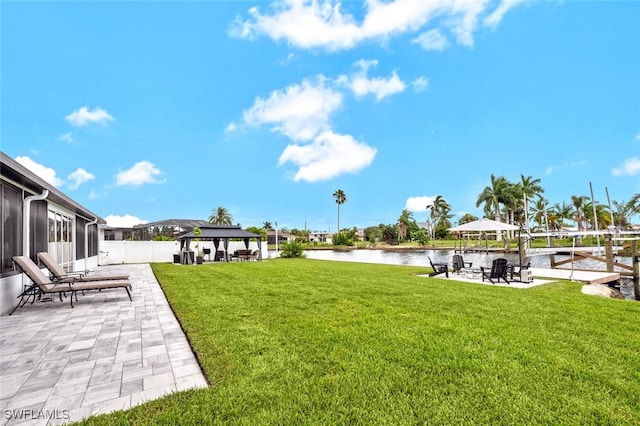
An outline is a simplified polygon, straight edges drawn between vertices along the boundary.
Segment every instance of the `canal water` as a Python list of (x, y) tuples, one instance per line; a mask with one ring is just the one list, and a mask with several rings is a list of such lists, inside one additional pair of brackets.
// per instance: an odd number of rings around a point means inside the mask
[[(304, 252), (308, 259), (341, 261), (400, 265), (422, 266), (429, 267), (428, 255), (434, 263), (447, 263), (451, 266), (454, 250), (407, 250), (356, 249), (352, 250), (308, 250)], [(491, 266), (493, 259), (500, 257), (506, 258), (511, 263), (518, 263), (518, 253), (513, 253), (470, 252), (463, 254), (465, 262), (472, 262), (474, 266)], [(604, 263), (589, 259), (582, 259), (573, 263), (575, 269), (582, 269), (605, 270)], [(539, 268), (550, 268), (550, 260), (548, 255), (532, 256), (531, 266)], [(623, 279), (620, 289), (627, 299), (633, 299), (633, 288), (631, 279)], [(631, 265), (631, 258), (618, 256), (615, 260), (620, 263)], [(556, 255), (556, 262), (567, 259), (571, 256), (564, 256)], [(565, 267), (570, 267), (568, 263)]]

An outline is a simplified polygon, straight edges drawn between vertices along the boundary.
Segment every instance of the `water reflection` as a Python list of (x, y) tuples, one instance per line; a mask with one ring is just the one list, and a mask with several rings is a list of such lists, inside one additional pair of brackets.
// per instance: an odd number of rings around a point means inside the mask
[[(424, 266), (428, 268), (429, 264), (427, 255), (436, 263), (446, 263), (451, 265), (455, 250), (324, 250), (309, 250), (304, 252), (308, 259), (342, 261), (399, 265)], [(504, 257), (511, 263), (518, 263), (518, 253), (499, 253), (471, 252), (463, 254), (465, 262), (473, 262), (473, 267), (490, 266), (494, 258)], [(583, 259), (574, 262), (574, 268), (582, 269), (605, 270), (604, 263), (590, 259)], [(550, 259), (548, 255), (540, 255), (531, 257), (531, 266), (539, 268), (550, 268)], [(629, 300), (633, 298), (633, 288), (631, 279), (623, 279), (621, 290)], [(628, 265), (632, 264), (630, 257), (616, 257), (616, 262)], [(556, 255), (556, 262), (571, 258), (569, 256), (564, 256)], [(562, 267), (570, 267), (569, 263)], [(622, 270), (616, 266), (615, 270)]]

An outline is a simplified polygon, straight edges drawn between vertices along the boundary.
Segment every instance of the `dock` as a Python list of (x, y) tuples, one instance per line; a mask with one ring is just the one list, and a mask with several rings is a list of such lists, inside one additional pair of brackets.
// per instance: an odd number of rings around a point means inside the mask
[(538, 268), (531, 268), (533, 277), (550, 278), (564, 280), (571, 280), (573, 275), (573, 280), (589, 284), (605, 284), (620, 281), (620, 273), (616, 272), (587, 271), (583, 270), (573, 270), (561, 268), (552, 269)]

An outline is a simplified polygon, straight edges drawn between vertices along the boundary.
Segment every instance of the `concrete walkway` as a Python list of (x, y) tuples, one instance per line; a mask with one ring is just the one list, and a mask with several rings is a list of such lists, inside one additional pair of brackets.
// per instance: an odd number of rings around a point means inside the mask
[(39, 425), (56, 424), (79, 420), (90, 415), (125, 409), (176, 391), (207, 386), (206, 381), (183, 332), (148, 264), (112, 265), (100, 268), (100, 273), (130, 273), (133, 289), (131, 302), (123, 289), (113, 289), (100, 292), (94, 291), (78, 296), (79, 300), (72, 310), (68, 299), (39, 302), (19, 308), (13, 316), (0, 316), (0, 425), (11, 424)]

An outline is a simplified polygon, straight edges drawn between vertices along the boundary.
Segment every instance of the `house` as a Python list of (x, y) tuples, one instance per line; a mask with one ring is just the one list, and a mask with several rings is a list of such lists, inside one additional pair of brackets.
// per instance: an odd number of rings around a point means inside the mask
[[(295, 240), (296, 236), (287, 232), (279, 231), (278, 230), (277, 235), (278, 243), (281, 244), (290, 242)], [(267, 233), (267, 240), (268, 244), (276, 244), (276, 230), (268, 230)]]
[(64, 267), (69, 270), (80, 270), (89, 269), (97, 265), (99, 253), (99, 235), (98, 226), (106, 224), (105, 220), (90, 211), (32, 172), (4, 153), (0, 151), (0, 189), (2, 200), (1, 218), (3, 224), (0, 230), (2, 237), (2, 245), (0, 249), (0, 314), (9, 313), (18, 302), (18, 298), (26, 281), (22, 274), (14, 270), (12, 258), (17, 255), (28, 256), (35, 261), (37, 252), (47, 251)]
[(321, 232), (315, 231), (309, 233), (309, 242), (312, 243), (324, 243), (331, 244), (333, 235), (332, 233), (323, 231)]

